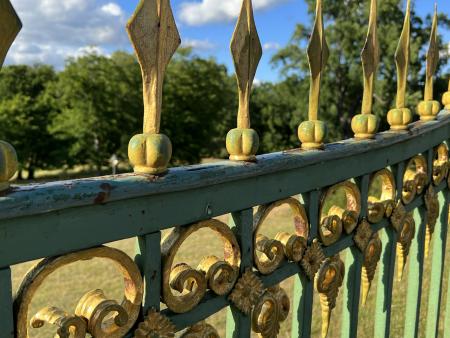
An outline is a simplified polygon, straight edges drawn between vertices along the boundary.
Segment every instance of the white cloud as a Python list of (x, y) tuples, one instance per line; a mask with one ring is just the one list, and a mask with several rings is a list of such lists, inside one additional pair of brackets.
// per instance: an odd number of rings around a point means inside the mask
[(104, 55), (108, 55), (107, 50), (123, 49), (130, 46), (125, 30), (126, 16), (121, 7), (116, 3), (109, 0), (14, 0), (13, 4), (23, 24), (23, 28), (7, 56), (6, 63), (11, 64), (22, 63), (26, 64), (41, 63), (51, 64), (58, 68), (63, 68), (65, 58), (81, 56), (89, 51)]
[(192, 47), (193, 49), (205, 51), (214, 49), (217, 46), (208, 40), (191, 39), (187, 38), (182, 41), (182, 47)]
[[(180, 14), (179, 14), (181, 21), (189, 25), (196, 26), (209, 23), (222, 22), (230, 21), (238, 17), (242, 3), (242, 0), (201, 0), (200, 2), (190, 0), (182, 3), (180, 9)], [(265, 9), (290, 0), (254, 0), (253, 3), (254, 10)]]
[(281, 48), (281, 45), (279, 43), (275, 42), (268, 42), (263, 44), (263, 50), (269, 51), (270, 50), (277, 50)]

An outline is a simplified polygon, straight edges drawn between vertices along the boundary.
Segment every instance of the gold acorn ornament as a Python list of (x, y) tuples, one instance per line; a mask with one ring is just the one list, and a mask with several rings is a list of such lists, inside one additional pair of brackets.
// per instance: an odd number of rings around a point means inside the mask
[(147, 174), (160, 174), (165, 173), (172, 154), (172, 145), (169, 138), (165, 135), (160, 133), (161, 109), (162, 105), (163, 83), (165, 71), (171, 59), (181, 42), (179, 34), (172, 11), (169, 0), (141, 0), (135, 12), (127, 24), (127, 30), (141, 68), (143, 83), (144, 117), (143, 134), (136, 135), (130, 140), (128, 150), (129, 159), (136, 173)]
[(326, 124), (318, 119), (318, 115), (320, 91), (320, 84), (323, 70), (327, 62), (329, 55), (329, 49), (325, 38), (321, 0), (316, 0), (316, 15), (313, 30), (308, 45), (307, 52), (310, 70), (310, 85), (309, 104), (308, 121), (302, 122), (298, 129), (298, 136), (302, 144), (302, 149), (319, 149), (323, 148), (326, 135)]
[[(0, 44), (0, 71), (8, 51), (22, 27), (22, 23), (16, 13), (9, 0), (0, 1), (0, 37), (1, 35)], [(3, 191), (9, 188), (9, 182), (18, 170), (18, 164), (17, 153), (12, 145), (4, 141), (0, 141), (0, 191)]]
[(408, 124), (412, 122), (413, 118), (411, 110), (405, 106), (405, 98), (409, 63), (410, 57), (410, 32), (411, 28), (410, 19), (410, 0), (408, 0), (407, 5), (403, 28), (396, 51), (395, 56), (397, 71), (397, 87), (396, 108), (392, 109), (388, 112), (387, 119), (392, 131), (401, 131), (407, 129)]
[(380, 58), (380, 54), (377, 33), (377, 0), (371, 0), (369, 23), (368, 31), (364, 47), (361, 53), (361, 57), (362, 61), (364, 78), (364, 90), (361, 114), (355, 115), (352, 120), (351, 126), (356, 138), (359, 139), (372, 139), (378, 130), (379, 120), (376, 115), (372, 114), (373, 96), (375, 78)]
[(257, 151), (259, 147), (259, 137), (255, 130), (250, 128), (250, 97), (252, 86), (258, 65), (262, 55), (262, 48), (257, 31), (254, 19), (252, 4), (252, 0), (243, 0), (241, 11), (233, 35), (231, 43), (231, 51), (235, 67), (239, 93), (239, 108), (237, 116), (237, 128), (230, 130), (227, 135), (226, 142), (226, 146), (230, 160), (241, 161), (255, 161)]
[(438, 21), (437, 12), (437, 4), (435, 4), (435, 8), (431, 30), (429, 46), (426, 58), (427, 61), (426, 66), (426, 76), (424, 96), (424, 100), (419, 103), (417, 107), (417, 112), (420, 116), (421, 121), (426, 122), (435, 120), (439, 112), (441, 107), (439, 102), (433, 99), (433, 77), (438, 65), (439, 59), (439, 52), (437, 32), (437, 25)]

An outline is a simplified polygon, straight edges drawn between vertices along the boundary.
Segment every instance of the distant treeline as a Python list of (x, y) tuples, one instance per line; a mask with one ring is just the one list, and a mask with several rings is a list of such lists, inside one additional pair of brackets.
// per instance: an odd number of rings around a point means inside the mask
[[(139, 67), (133, 55), (123, 52), (117, 52), (110, 56), (90, 55), (68, 60), (63, 71), (57, 72), (49, 65), (24, 66), (20, 65), (4, 67), (0, 74), (0, 139), (11, 142), (17, 150), (22, 168), (28, 170), (31, 179), (36, 168), (56, 168), (86, 163), (99, 168), (107, 163), (113, 153), (126, 162), (128, 141), (135, 134), (141, 132), (143, 115), (141, 76)], [(194, 163), (205, 157), (225, 157), (225, 137), (228, 130), (236, 126), (237, 94), (236, 82), (224, 65), (218, 64), (215, 60), (197, 57), (186, 49), (181, 49), (170, 64), (165, 79), (161, 130), (170, 137), (173, 144), (173, 164)], [(330, 57), (322, 83), (320, 110), (320, 118), (327, 122), (329, 131), (328, 141), (332, 141), (352, 136), (350, 125), (351, 117), (359, 113), (363, 90), (360, 51), (365, 39), (368, 7), (360, 2), (350, 2), (345, 6), (338, 0), (326, 2), (325, 13)], [(281, 74), (282, 81), (275, 83), (263, 83), (255, 87), (252, 95), (251, 112), (252, 126), (261, 137), (261, 153), (298, 147), (297, 128), (300, 122), (307, 118), (309, 85), (308, 65), (304, 47), (309, 37), (310, 26), (298, 25), (289, 44), (275, 54), (272, 60), (274, 66)], [(386, 114), (395, 105), (396, 87), (396, 71), (394, 56), (403, 21), (402, 0), (386, 0), (379, 4), (381, 60), (374, 98), (374, 113), (380, 116), (383, 122), (381, 130), (387, 129)], [(425, 56), (431, 24), (429, 18), (424, 21), (412, 12), (411, 62), (408, 93), (408, 104), (415, 112), (415, 106), (423, 95)], [(435, 98), (439, 100), (448, 87), (449, 76), (443, 70), (448, 63), (448, 47), (444, 46), (440, 37), (442, 51), (435, 87)], [(450, 19), (443, 13), (440, 17), (440, 25), (450, 29)], [(315, 1), (307, 0), (311, 16)]]

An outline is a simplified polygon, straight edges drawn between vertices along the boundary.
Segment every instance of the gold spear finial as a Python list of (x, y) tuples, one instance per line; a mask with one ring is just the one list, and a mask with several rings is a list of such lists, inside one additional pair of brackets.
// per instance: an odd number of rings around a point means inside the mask
[(435, 120), (437, 115), (440, 110), (440, 102), (433, 100), (433, 77), (438, 65), (439, 59), (439, 50), (437, 32), (438, 17), (437, 14), (437, 3), (435, 3), (435, 7), (430, 37), (429, 46), (426, 58), (426, 77), (424, 95), (424, 100), (420, 102), (417, 108), (417, 111), (420, 116), (420, 119), (425, 122)]
[(303, 149), (318, 149), (323, 148), (323, 142), (326, 136), (326, 124), (318, 119), (319, 100), (320, 94), (320, 88), (322, 73), (328, 60), (329, 55), (329, 51), (325, 36), (322, 9), (322, 0), (316, 0), (316, 15), (313, 30), (308, 45), (307, 52), (310, 70), (310, 83), (309, 106), (308, 121), (303, 122), (299, 127), (298, 134)]
[(362, 139), (369, 139), (374, 137), (378, 129), (379, 120), (376, 116), (372, 114), (373, 95), (375, 78), (380, 58), (380, 54), (377, 33), (377, 0), (371, 0), (370, 10), (368, 31), (364, 47), (361, 53), (364, 81), (364, 89), (361, 114), (355, 116), (352, 120), (352, 129), (355, 134), (355, 138)]
[(135, 172), (147, 174), (157, 174), (164, 173), (170, 160), (172, 152), (172, 146), (168, 137), (160, 133), (160, 129), (163, 83), (166, 68), (181, 42), (179, 34), (170, 4), (170, 0), (141, 0), (127, 25), (127, 30), (141, 68), (143, 83), (144, 116), (143, 133), (132, 138), (129, 144), (129, 158), (134, 168)]
[(227, 136), (226, 144), (231, 160), (253, 161), (259, 146), (259, 138), (256, 132), (250, 128), (250, 113), (249, 108), (251, 89), (259, 62), (262, 56), (262, 48), (257, 31), (254, 19), (252, 4), (252, 0), (243, 0), (241, 11), (234, 32), (231, 43), (231, 51), (235, 67), (239, 93), (239, 108), (237, 118), (237, 128), (230, 131)]
[(391, 130), (396, 131), (406, 130), (408, 124), (412, 122), (412, 115), (411, 110), (405, 107), (405, 98), (406, 92), (408, 71), (410, 56), (410, 32), (411, 28), (410, 19), (410, 0), (407, 0), (407, 5), (403, 27), (395, 55), (395, 58), (397, 70), (397, 88), (396, 109), (391, 109), (388, 113), (387, 120), (391, 127)]
[[(0, 0), (0, 70), (2, 66), (8, 51), (22, 27), (22, 24), (17, 14), (11, 4), (9, 0)], [(13, 178), (18, 168), (17, 154), (13, 146), (6, 142), (0, 140), (0, 192), (9, 188), (9, 180)]]

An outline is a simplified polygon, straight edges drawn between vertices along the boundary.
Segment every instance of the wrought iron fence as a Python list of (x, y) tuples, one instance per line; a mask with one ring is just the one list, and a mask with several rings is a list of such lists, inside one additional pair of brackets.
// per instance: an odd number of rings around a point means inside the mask
[[(251, 129), (249, 105), (252, 83), (262, 51), (254, 20), (251, 0), (244, 0), (231, 44), (239, 92), (238, 126), (227, 134), (226, 143), (231, 161), (168, 169), (172, 148), (170, 140), (160, 132), (162, 86), (165, 69), (181, 41), (168, 0), (142, 0), (127, 27), (142, 69), (145, 108), (143, 133), (131, 138), (128, 155), (136, 173), (18, 187), (8, 182), (18, 168), (14, 148), (4, 141), (0, 145), (1, 185), (0, 212), (0, 336), (25, 338), (44, 325), (53, 325), (57, 337), (95, 337), (172, 337), (179, 331), (186, 337), (218, 337), (218, 332), (204, 319), (228, 306), (226, 337), (249, 337), (252, 331), (263, 337), (277, 337), (281, 323), (292, 312), (292, 337), (309, 337), (311, 332), (313, 297), (317, 290), (322, 310), (322, 336), (356, 337), (359, 307), (364, 305), (369, 293), (376, 293), (374, 337), (389, 336), (394, 275), (401, 280), (408, 260), (404, 337), (417, 337), (422, 293), (428, 292), (426, 337), (436, 337), (439, 319), (444, 268), (449, 209), (450, 88), (443, 98), (444, 110), (433, 97), (433, 77), (439, 56), (436, 39), (437, 15), (434, 16), (427, 59), (424, 100), (416, 107), (421, 120), (412, 124), (413, 114), (405, 105), (409, 56), (410, 23), (408, 2), (403, 29), (395, 57), (398, 71), (397, 105), (386, 115), (392, 130), (378, 133), (378, 118), (372, 114), (372, 96), (379, 56), (377, 37), (377, 0), (371, 0), (369, 28), (362, 54), (364, 77), (364, 95), (361, 113), (353, 118), (352, 127), (356, 138), (326, 145), (326, 128), (318, 113), (321, 75), (329, 55), (323, 27), (321, 1), (317, 0), (316, 19), (307, 52), (311, 71), (309, 120), (301, 123), (298, 132), (302, 148), (257, 156), (258, 134)], [(123, 276), (125, 288), (122, 303), (109, 298), (100, 290), (93, 290), (80, 299), (75, 309), (64, 309), (48, 306), (30, 315), (30, 302), (50, 273), (74, 262), (94, 259), (101, 258), (110, 261)], [(183, 242), (204, 227), (213, 230), (223, 241), (223, 257), (205, 256), (196, 267), (175, 263), (174, 258)], [(22, 25), (8, 0), (0, 0), (0, 58), (1, 62)], [(262, 226), (273, 209), (282, 205), (290, 206), (295, 227), (289, 232), (281, 232), (272, 238), (264, 235)], [(10, 267), (14, 264), (44, 258), (26, 274), (13, 297)], [(137, 236), (138, 250), (133, 260), (122, 251), (102, 245), (109, 242)], [(339, 292), (343, 297), (341, 333), (328, 333), (330, 318)], [(432, 265), (430, 289), (422, 288), (424, 260), (429, 256)], [(296, 281), (292, 299), (280, 286), (280, 282), (293, 276)], [(444, 336), (450, 336), (450, 293), (447, 299)], [(231, 213), (230, 223), (226, 224), (214, 217)], [(341, 193), (345, 203), (337, 203), (333, 196)], [(169, 234), (161, 241), (161, 231), (170, 228)], [(376, 289), (370, 288), (379, 269)], [(344, 261), (341, 255), (347, 249)]]

